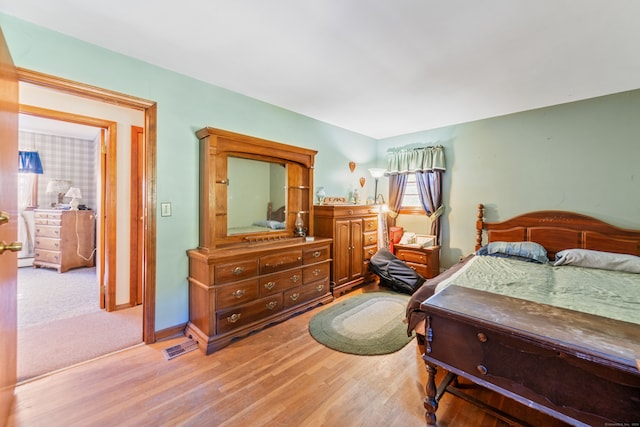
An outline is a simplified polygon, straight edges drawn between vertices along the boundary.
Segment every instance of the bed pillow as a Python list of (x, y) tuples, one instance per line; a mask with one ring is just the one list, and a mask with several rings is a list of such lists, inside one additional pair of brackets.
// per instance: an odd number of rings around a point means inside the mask
[(567, 249), (556, 253), (556, 257), (553, 266), (569, 265), (590, 268), (630, 272), (633, 273), (640, 273), (640, 257), (632, 255), (607, 252), (583, 249)]
[(285, 229), (285, 224), (286, 223), (272, 220), (266, 220), (264, 221), (258, 221), (254, 222), (254, 226), (255, 225), (272, 229), (277, 230), (281, 229)]
[(476, 253), (478, 255), (483, 255), (508, 258), (521, 260), (529, 262), (535, 262), (544, 264), (549, 262), (546, 249), (540, 244), (533, 242), (503, 242), (500, 241), (496, 242), (492, 242), (480, 248)]

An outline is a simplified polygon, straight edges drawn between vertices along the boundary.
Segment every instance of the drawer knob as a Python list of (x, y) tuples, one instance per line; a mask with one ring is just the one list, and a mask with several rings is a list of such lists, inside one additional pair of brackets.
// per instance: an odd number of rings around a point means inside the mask
[(227, 321), (230, 323), (235, 323), (240, 319), (241, 315), (242, 314), (236, 313), (235, 313), (228, 317), (227, 316)]
[(322, 273), (322, 270), (320, 269), (314, 269), (312, 274), (317, 277), (318, 276)]
[(315, 258), (316, 258), (320, 257), (321, 253), (320, 251), (317, 251), (313, 252), (312, 256)]
[(477, 334), (477, 336), (478, 340), (483, 343), (487, 341), (488, 338), (487, 337), (484, 333), (481, 332)]
[(275, 301), (270, 301), (270, 302), (266, 304), (266, 308), (270, 310), (272, 310), (277, 306), (277, 302)]
[(324, 284), (320, 284), (322, 285), (317, 285), (316, 288), (317, 291), (320, 292), (324, 289)]
[(291, 275), (290, 281), (294, 283), (298, 282), (300, 278), (300, 276), (296, 274), (295, 273), (292, 277)]
[(299, 293), (295, 293), (291, 295), (290, 294), (290, 298), (292, 301), (296, 301), (299, 297), (300, 295)]
[(271, 281), (264, 284), (264, 285), (267, 290), (271, 290), (276, 286), (276, 282)]
[(233, 296), (236, 298), (240, 298), (245, 295), (246, 291), (243, 289), (238, 289), (233, 292)]
[(483, 365), (477, 365), (477, 367), (476, 368), (479, 373), (483, 375), (486, 375), (488, 371), (486, 367)]
[(243, 267), (236, 267), (232, 270), (232, 274), (237, 276), (238, 275), (242, 274), (245, 270)]

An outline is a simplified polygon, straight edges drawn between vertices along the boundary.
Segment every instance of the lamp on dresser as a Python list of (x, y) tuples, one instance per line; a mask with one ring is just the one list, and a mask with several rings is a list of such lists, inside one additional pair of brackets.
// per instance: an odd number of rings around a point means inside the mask
[(71, 185), (71, 181), (67, 180), (59, 179), (51, 179), (47, 184), (46, 193), (52, 193), (57, 194), (57, 204), (63, 204), (63, 199), (65, 192), (69, 189)]
[(71, 197), (72, 199), (70, 202), (70, 206), (71, 210), (78, 210), (78, 199), (81, 199), (82, 197), (80, 189), (76, 187), (70, 187), (66, 194), (65, 193), (65, 197)]

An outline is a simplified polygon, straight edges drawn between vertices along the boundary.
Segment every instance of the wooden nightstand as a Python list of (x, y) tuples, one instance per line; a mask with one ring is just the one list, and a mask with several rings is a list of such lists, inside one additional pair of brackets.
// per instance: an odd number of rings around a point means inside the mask
[(439, 258), (440, 246), (434, 246), (425, 248), (415, 245), (405, 245), (398, 244), (394, 245), (395, 255), (422, 276), (427, 279), (433, 278), (439, 274)]

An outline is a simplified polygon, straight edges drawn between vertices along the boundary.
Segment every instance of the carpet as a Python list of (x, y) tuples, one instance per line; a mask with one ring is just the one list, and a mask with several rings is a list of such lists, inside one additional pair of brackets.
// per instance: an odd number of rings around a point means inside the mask
[(403, 294), (381, 291), (360, 294), (350, 297), (323, 310), (314, 316), (309, 323), (309, 332), (315, 340), (328, 347), (344, 353), (363, 355), (378, 355), (392, 353), (399, 350), (414, 338), (408, 337), (406, 332), (407, 328), (403, 321), (409, 296)]
[(18, 349), (17, 372), (19, 382), (77, 364), (110, 353), (134, 346), (142, 342), (142, 305), (112, 312), (101, 311), (93, 312), (70, 318), (59, 319), (48, 323), (25, 327), (18, 330)]

